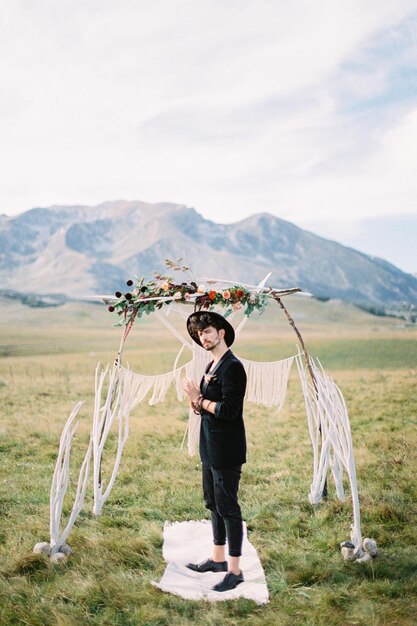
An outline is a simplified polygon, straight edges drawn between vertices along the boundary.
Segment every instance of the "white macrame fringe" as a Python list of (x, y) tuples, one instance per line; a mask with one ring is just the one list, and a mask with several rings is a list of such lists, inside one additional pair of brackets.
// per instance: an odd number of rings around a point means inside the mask
[[(171, 371), (161, 375), (147, 375), (135, 373), (124, 367), (120, 368), (122, 379), (129, 380), (134, 390), (134, 397), (131, 408), (135, 408), (150, 394), (149, 404), (154, 405), (164, 401), (170, 386), (174, 383), (178, 400), (182, 401), (185, 397), (181, 383), (183, 377), (187, 376), (197, 382), (209, 361), (206, 357), (206, 353), (199, 350), (193, 360)], [(256, 362), (241, 358), (247, 374), (247, 383), (246, 400), (266, 406), (275, 406), (280, 410), (285, 401), (289, 375), (294, 358), (293, 356), (283, 360), (266, 363)]]
[(343, 468), (345, 468), (349, 478), (353, 507), (353, 524), (351, 528), (351, 540), (355, 547), (360, 547), (362, 543), (358, 490), (351, 432), (347, 408), (342, 393), (332, 379), (326, 375), (318, 360), (319, 368), (311, 357), (310, 361), (317, 387), (315, 388), (309, 378), (302, 354), (298, 353), (296, 360), (305, 401), (309, 431), (313, 449), (313, 480), (310, 487), (309, 500), (313, 505), (317, 505), (321, 500), (329, 466), (331, 467), (336, 489), (337, 495), (340, 500), (344, 500), (343, 479)]
[[(182, 380), (185, 376), (193, 380), (197, 383), (210, 360), (210, 355), (196, 344), (193, 348), (193, 359), (184, 365), (162, 375), (146, 375), (135, 373), (126, 368), (120, 367), (120, 380), (129, 381), (133, 397), (131, 401), (130, 410), (134, 408), (150, 395), (149, 404), (154, 405), (165, 400), (166, 395), (171, 385), (174, 384), (178, 400), (183, 401), (185, 396), (182, 386)], [(280, 411), (285, 401), (289, 376), (294, 357), (278, 361), (264, 363), (241, 359), (247, 374), (247, 383), (246, 400), (269, 407), (276, 406)], [(198, 446), (200, 423), (200, 417), (190, 409), (188, 427), (188, 451), (190, 455), (195, 455)]]
[(291, 357), (283, 360), (272, 362), (256, 362), (245, 359), (241, 359), (247, 374), (247, 381), (246, 400), (269, 407), (276, 406), (279, 411), (285, 402), (289, 376), (294, 357)]

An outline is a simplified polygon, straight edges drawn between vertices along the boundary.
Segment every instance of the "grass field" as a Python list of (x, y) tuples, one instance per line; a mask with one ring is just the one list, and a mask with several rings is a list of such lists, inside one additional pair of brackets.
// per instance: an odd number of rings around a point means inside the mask
[[(34, 543), (48, 539), (49, 491), (61, 430), (75, 402), (85, 400), (78, 433), (73, 444), (71, 497), (90, 429), (95, 365), (113, 361), (119, 345), (119, 331), (111, 327), (113, 317), (98, 305), (71, 303), (56, 309), (35, 310), (1, 301), (0, 374), (1, 415), (0, 448), (0, 625), (109, 625), (172, 626), (262, 625), (323, 626), (356, 624), (366, 626), (417, 624), (417, 458), (417, 332), (394, 319), (373, 317), (338, 302), (323, 303), (295, 298), (287, 302), (312, 354), (317, 355), (343, 391), (349, 409), (355, 450), (364, 536), (376, 538), (381, 554), (367, 566), (342, 561), (338, 543), (348, 538), (352, 514), (350, 502), (338, 503), (330, 482), (329, 499), (314, 510), (307, 501), (312, 461), (303, 401), (295, 369), (292, 373), (286, 405), (280, 413), (247, 403), (245, 412), (250, 456), (243, 472), (240, 498), (251, 541), (258, 550), (267, 576), (271, 602), (261, 608), (246, 599), (219, 603), (193, 602), (165, 594), (150, 585), (150, 580), (159, 579), (165, 568), (161, 550), (163, 521), (207, 518), (201, 497), (199, 461), (179, 449), (186, 428), (187, 408), (170, 394), (165, 403), (152, 407), (144, 403), (132, 414), (130, 434), (116, 484), (101, 516), (93, 517), (91, 492), (68, 541), (75, 551), (64, 567), (52, 567), (46, 558), (31, 553)], [(277, 307), (247, 325), (234, 349), (238, 355), (257, 360), (273, 360), (296, 353), (296, 339)], [(145, 318), (128, 338), (125, 358), (136, 371), (152, 373), (171, 370), (179, 345), (155, 319)]]

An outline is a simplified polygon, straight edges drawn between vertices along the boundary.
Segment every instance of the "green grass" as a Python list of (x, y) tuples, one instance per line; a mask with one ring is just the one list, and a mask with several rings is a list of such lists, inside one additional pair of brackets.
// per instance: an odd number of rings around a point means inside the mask
[[(417, 611), (416, 456), (417, 443), (416, 332), (396, 321), (371, 317), (341, 303), (287, 302), (312, 354), (316, 354), (344, 392), (350, 413), (360, 492), (363, 534), (377, 539), (381, 555), (367, 566), (342, 561), (338, 543), (348, 538), (352, 514), (350, 502), (337, 502), (331, 482), (328, 500), (314, 510), (307, 501), (312, 461), (304, 408), (295, 369), (292, 373), (286, 405), (281, 413), (247, 403), (245, 412), (250, 455), (242, 477), (241, 501), (250, 539), (259, 552), (266, 574), (271, 600), (262, 608), (245, 599), (221, 603), (191, 602), (156, 590), (149, 581), (161, 578), (165, 565), (162, 555), (162, 529), (165, 520), (200, 519), (207, 516), (201, 498), (199, 461), (180, 450), (186, 422), (187, 406), (178, 403), (171, 392), (164, 403), (154, 407), (142, 403), (132, 414), (130, 435), (113, 492), (98, 519), (92, 515), (91, 489), (69, 541), (75, 551), (63, 568), (52, 567), (46, 558), (31, 553), (34, 543), (48, 539), (49, 491), (62, 426), (76, 401), (85, 400), (72, 454), (72, 477), (65, 509), (68, 514), (80, 462), (87, 444), (93, 398), (94, 367), (98, 361), (111, 363), (118, 349), (119, 331), (110, 327), (112, 317), (96, 306), (72, 304), (52, 310), (4, 309), (1, 326), (0, 391), (2, 418), (0, 425), (0, 625), (139, 625), (144, 626), (239, 625), (343, 626), (349, 624), (378, 626), (415, 624)], [(247, 324), (235, 351), (248, 358), (268, 360), (294, 354), (296, 342), (277, 309)], [(152, 319), (144, 319), (128, 340), (125, 357), (137, 371), (154, 372), (171, 369), (179, 344)], [(105, 476), (109, 471), (109, 451), (104, 462)]]

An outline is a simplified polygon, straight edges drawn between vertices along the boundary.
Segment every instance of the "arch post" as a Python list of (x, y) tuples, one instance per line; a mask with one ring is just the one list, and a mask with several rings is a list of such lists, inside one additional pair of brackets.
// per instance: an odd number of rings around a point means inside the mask
[[(302, 349), (307, 369), (311, 378), (314, 389), (317, 397), (318, 395), (318, 386), (311, 363), (310, 355), (307, 350), (302, 336), (288, 310), (283, 303), (281, 299), (275, 291), (271, 291), (270, 296), (276, 301), (283, 311), (290, 325), (293, 329), (296, 334)], [(328, 492), (327, 477), (326, 477), (323, 488), (322, 495), (325, 499), (328, 495)], [(320, 435), (322, 436), (322, 429), (320, 423), (319, 428)], [(322, 441), (323, 444), (323, 438)]]

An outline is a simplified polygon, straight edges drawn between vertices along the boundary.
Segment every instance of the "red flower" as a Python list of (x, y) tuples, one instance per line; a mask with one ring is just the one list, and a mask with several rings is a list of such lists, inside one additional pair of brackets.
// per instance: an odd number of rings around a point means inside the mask
[(236, 294), (238, 298), (242, 298), (244, 295), (244, 291), (241, 289), (237, 289)]
[(216, 297), (217, 293), (215, 290), (211, 290), (208, 295), (208, 296), (210, 299), (210, 300), (214, 301)]
[(111, 306), (109, 306), (108, 309), (111, 313), (112, 312), (115, 310), (115, 307)]

